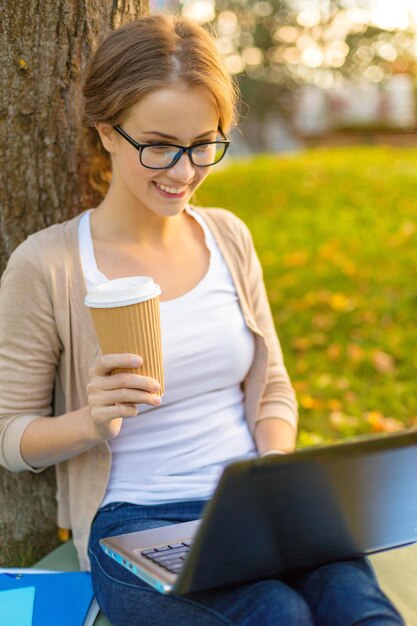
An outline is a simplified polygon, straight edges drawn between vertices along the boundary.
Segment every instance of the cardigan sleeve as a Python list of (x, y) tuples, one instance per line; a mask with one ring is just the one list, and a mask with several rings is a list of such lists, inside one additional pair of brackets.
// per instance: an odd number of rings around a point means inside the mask
[(53, 389), (60, 352), (60, 343), (45, 274), (33, 244), (29, 238), (15, 250), (1, 279), (0, 292), (0, 464), (11, 471), (35, 470), (25, 462), (20, 451), (20, 444), (23, 433), (30, 422), (40, 416), (48, 416), (52, 415)]
[(295, 394), (286, 368), (280, 343), (277, 334), (263, 278), (263, 273), (260, 261), (257, 255), (250, 232), (247, 227), (243, 225), (244, 244), (246, 267), (246, 275), (248, 283), (249, 298), (256, 325), (262, 333), (268, 348), (268, 359), (265, 383), (256, 420), (259, 421), (268, 418), (276, 418), (288, 421), (296, 430), (298, 421), (298, 407)]

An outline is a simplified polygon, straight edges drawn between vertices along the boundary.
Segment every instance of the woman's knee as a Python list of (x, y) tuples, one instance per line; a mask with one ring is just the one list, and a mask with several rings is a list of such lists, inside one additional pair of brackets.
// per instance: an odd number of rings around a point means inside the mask
[(351, 624), (373, 624), (384, 623), (394, 626), (399, 626), (405, 624), (394, 606), (381, 589), (371, 566), (365, 558), (349, 561), (339, 562), (323, 566), (301, 577), (294, 586), (305, 598), (312, 610), (315, 619), (318, 624), (326, 624), (331, 623), (335, 626), (347, 626)]
[(275, 626), (280, 623), (289, 626), (312, 626), (314, 622), (309, 608), (302, 596), (289, 586), (278, 580), (268, 580), (246, 585), (239, 590), (235, 590), (234, 610), (230, 612), (231, 622), (248, 626)]

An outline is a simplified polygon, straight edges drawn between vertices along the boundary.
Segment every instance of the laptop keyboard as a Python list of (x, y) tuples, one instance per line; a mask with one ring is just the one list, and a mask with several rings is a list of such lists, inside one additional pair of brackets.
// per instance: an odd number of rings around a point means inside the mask
[(141, 551), (141, 555), (154, 562), (170, 572), (175, 574), (179, 572), (182, 566), (191, 545), (191, 540), (185, 540), (178, 543), (173, 543), (165, 545), (160, 545), (156, 547), (146, 549)]

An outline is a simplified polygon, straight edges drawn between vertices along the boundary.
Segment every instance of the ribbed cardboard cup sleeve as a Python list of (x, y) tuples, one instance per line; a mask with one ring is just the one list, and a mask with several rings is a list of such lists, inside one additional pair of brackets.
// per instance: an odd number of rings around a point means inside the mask
[(130, 372), (151, 377), (157, 380), (161, 386), (160, 396), (164, 393), (164, 378), (160, 321), (159, 295), (149, 300), (135, 304), (109, 308), (90, 308), (91, 313), (100, 345), (103, 354), (131, 353), (140, 355), (143, 359), (143, 366), (136, 368), (117, 368), (111, 373)]

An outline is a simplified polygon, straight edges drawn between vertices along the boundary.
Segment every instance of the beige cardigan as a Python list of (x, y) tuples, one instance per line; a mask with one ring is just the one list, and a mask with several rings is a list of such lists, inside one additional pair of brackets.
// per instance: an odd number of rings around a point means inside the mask
[[(83, 303), (86, 290), (78, 247), (78, 216), (62, 224), (54, 225), (31, 236), (15, 250), (2, 277), (0, 296), (0, 464), (11, 471), (34, 470), (24, 460), (20, 452), (21, 437), (28, 424), (38, 416), (53, 416), (76, 410), (87, 405), (86, 385), (89, 369), (97, 357), (99, 350), (89, 311)], [(248, 229), (236, 216), (222, 209), (196, 209), (206, 220), (226, 260), (235, 284), (245, 321), (255, 335), (255, 354), (253, 363), (244, 383), (246, 415), (253, 433), (256, 421), (271, 417), (283, 419), (296, 426), (297, 408), (295, 397), (284, 365), (263, 282), (261, 269)], [(102, 443), (75, 457), (56, 466), (57, 482), (58, 526), (71, 528), (82, 568), (88, 569), (87, 545), (91, 524), (105, 493), (111, 466), (111, 454), (108, 444)]]

